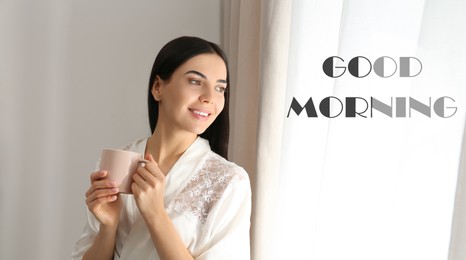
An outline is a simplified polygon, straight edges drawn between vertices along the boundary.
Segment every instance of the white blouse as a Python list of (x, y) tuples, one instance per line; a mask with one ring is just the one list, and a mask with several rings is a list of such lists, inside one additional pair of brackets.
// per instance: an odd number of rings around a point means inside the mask
[[(164, 199), (165, 207), (172, 221), (188, 250), (195, 259), (233, 259), (237, 260), (250, 259), (249, 236), (251, 205), (251, 190), (248, 176), (244, 169), (211, 151), (208, 141), (199, 137), (195, 141), (178, 160), (166, 176), (165, 193)], [(133, 195), (120, 194), (123, 203), (123, 207), (117, 233), (114, 255), (114, 259), (127, 259), (131, 260), (148, 259), (160, 259), (154, 245), (147, 227), (135, 202)], [(100, 224), (88, 209), (88, 219), (81, 237), (77, 242), (72, 253), (72, 259), (80, 259), (92, 244), (99, 230)], [(148, 139), (142, 139), (131, 144), (124, 149), (144, 154)]]

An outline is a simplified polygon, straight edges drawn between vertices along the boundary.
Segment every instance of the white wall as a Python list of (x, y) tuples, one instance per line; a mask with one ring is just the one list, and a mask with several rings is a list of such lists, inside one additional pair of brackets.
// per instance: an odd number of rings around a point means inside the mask
[(207, 0), (185, 1), (179, 0), (163, 1), (159, 0), (143, 1), (103, 0), (96, 1), (46, 0), (37, 1), (19, 0), (1, 0), (0, 5), (0, 210), (0, 259), (67, 259), (75, 241), (79, 236), (85, 220), (85, 209), (84, 194), (89, 184), (88, 177), (102, 148), (123, 146), (134, 139), (148, 135), (149, 131), (146, 108), (146, 94), (149, 74), (155, 55), (165, 42), (182, 35), (196, 35), (218, 43), (220, 39), (220, 1)]

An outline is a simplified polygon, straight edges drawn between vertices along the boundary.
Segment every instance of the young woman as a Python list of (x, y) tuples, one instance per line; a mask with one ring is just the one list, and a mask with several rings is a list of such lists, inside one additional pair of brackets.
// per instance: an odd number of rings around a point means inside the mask
[(249, 259), (249, 235), (251, 204), (251, 193), (248, 175), (242, 168), (227, 160), (229, 130), (228, 103), (229, 76), (226, 56), (216, 44), (194, 37), (180, 37), (166, 44), (156, 57), (149, 80), (148, 105), (150, 126), (153, 134), (148, 138), (136, 141), (124, 149), (144, 154), (149, 163), (139, 167), (133, 178), (132, 195), (119, 194), (117, 186), (106, 179), (107, 171), (98, 171), (91, 174), (91, 185), (86, 194), (86, 203), (88, 207), (88, 219), (83, 234), (76, 244), (72, 255), (72, 259), (128, 259), (132, 260), (145, 259)]

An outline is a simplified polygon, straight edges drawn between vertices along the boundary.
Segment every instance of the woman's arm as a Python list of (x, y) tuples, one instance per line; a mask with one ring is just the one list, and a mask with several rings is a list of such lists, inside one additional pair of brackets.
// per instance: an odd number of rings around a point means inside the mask
[(200, 251), (195, 254), (197, 260), (224, 259), (235, 260), (237, 259), (246, 260), (250, 259), (250, 236), (249, 232), (250, 228), (251, 204), (251, 192), (249, 180), (245, 171), (237, 168), (235, 171), (240, 172), (229, 184), (220, 197), (211, 208), (206, 220), (202, 227), (201, 240), (199, 243), (203, 245)]
[(100, 224), (99, 232), (91, 246), (83, 256), (83, 259), (89, 260), (90, 259), (100, 260), (109, 259), (113, 259), (115, 244), (120, 212), (122, 204), (121, 199), (118, 194), (118, 189), (115, 183), (105, 179), (108, 173), (105, 171), (99, 171), (91, 174), (91, 186), (86, 193), (86, 203), (90, 212), (93, 214)]
[(133, 179), (132, 190), (139, 209), (148, 227), (152, 240), (161, 260), (192, 260), (193, 258), (187, 249), (164, 208), (164, 199), (165, 177), (150, 154), (145, 157), (150, 161), (143, 167), (139, 167), (137, 173), (133, 175)]
[(168, 215), (165, 211), (165, 213), (151, 219), (147, 219), (146, 222), (148, 226), (150, 234), (159, 255), (161, 260), (192, 260), (194, 259), (191, 255), (187, 249)]
[(87, 250), (82, 259), (85, 260), (103, 260), (107, 259), (109, 260), (113, 259), (114, 250), (115, 246), (116, 233), (117, 229), (115, 228), (109, 228), (101, 226), (99, 232), (94, 241), (91, 247)]

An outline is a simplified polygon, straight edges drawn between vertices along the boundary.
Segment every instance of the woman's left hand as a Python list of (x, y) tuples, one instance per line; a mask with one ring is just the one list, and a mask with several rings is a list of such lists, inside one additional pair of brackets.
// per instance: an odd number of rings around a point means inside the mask
[(133, 176), (134, 181), (131, 186), (132, 191), (134, 195), (136, 203), (142, 215), (147, 220), (145, 221), (152, 219), (165, 213), (164, 202), (165, 180), (165, 176), (160, 169), (151, 154), (144, 156), (149, 162), (146, 163), (144, 167), (138, 167), (137, 172)]

